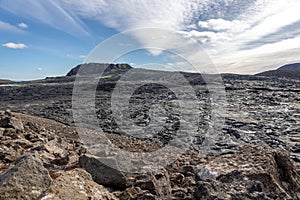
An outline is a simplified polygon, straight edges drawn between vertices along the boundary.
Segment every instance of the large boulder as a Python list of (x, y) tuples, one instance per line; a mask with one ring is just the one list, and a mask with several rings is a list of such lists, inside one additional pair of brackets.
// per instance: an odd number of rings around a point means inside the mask
[(199, 165), (195, 167), (195, 172), (197, 183), (195, 194), (196, 199), (281, 199), (300, 199), (300, 177), (292, 161), (291, 161), (289, 152), (282, 149), (272, 149), (262, 144), (260, 145), (244, 147), (241, 151), (235, 154), (231, 155), (222, 156), (212, 159), (203, 165)]
[[(84, 155), (79, 158), (79, 163), (80, 167), (81, 167), (91, 174), (93, 178), (93, 180), (99, 184), (108, 186), (116, 188), (126, 188), (128, 184), (125, 174), (119, 170), (116, 169), (118, 169), (118, 165), (116, 161), (112, 158), (99, 158), (95, 156), (89, 155)], [(110, 166), (114, 166), (116, 167), (112, 168), (104, 164), (105, 163), (110, 163)]]
[(15, 166), (11, 168), (2, 175), (0, 177), (0, 200), (15, 199), (29, 199), (27, 200), (37, 199), (47, 190), (51, 183), (51, 179), (47, 170), (43, 166), (43, 164), (38, 157), (38, 155), (25, 155), (19, 160)]

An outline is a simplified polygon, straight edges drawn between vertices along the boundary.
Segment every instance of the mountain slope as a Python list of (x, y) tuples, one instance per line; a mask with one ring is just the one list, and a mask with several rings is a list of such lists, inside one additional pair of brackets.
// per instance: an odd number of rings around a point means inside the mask
[(275, 70), (272, 70), (256, 74), (256, 75), (261, 76), (265, 76), (282, 77), (289, 78), (300, 79), (300, 63), (293, 63), (295, 64), (290, 64), (282, 66)]
[(300, 63), (296, 63), (292, 64), (288, 64), (283, 66), (279, 68), (277, 69), (281, 71), (284, 70), (300, 70)]

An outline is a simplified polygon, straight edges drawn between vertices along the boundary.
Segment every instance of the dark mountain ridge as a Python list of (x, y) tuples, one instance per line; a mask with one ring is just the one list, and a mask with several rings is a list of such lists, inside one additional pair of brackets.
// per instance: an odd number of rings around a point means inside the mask
[(300, 70), (300, 63), (294, 63), (292, 64), (288, 64), (281, 67), (276, 70)]
[(271, 70), (256, 74), (254, 75), (261, 76), (278, 77), (286, 78), (299, 79), (300, 77), (300, 63), (295, 63), (291, 64), (288, 64), (278, 68), (279, 69), (273, 70)]
[(81, 74), (79, 75), (85, 75), (98, 74), (103, 72), (104, 70), (104, 75), (115, 73), (119, 73), (128, 71), (129, 70), (133, 68), (128, 64), (117, 64), (99, 63), (87, 63), (85, 64), (80, 64), (70, 70), (66, 75), (67, 76), (73, 76), (78, 74), (80, 68), (84, 66), (80, 72)]
[[(128, 64), (117, 64), (97, 63), (88, 63), (84, 64), (80, 64), (73, 68), (67, 73), (66, 77), (68, 77), (76, 75), (81, 67), (85, 67), (80, 71), (81, 75), (87, 75), (98, 74), (104, 71), (103, 76), (112, 75), (119, 75), (123, 74), (132, 69), (132, 67)], [(241, 78), (242, 77), (247, 78), (259, 76), (273, 77), (286, 78), (299, 79), (300, 77), (300, 63), (292, 63), (294, 64), (289, 64), (282, 66), (275, 70), (271, 70), (255, 74), (256, 75), (245, 75), (233, 74), (229, 73), (221, 74), (222, 77), (233, 77), (237, 78), (237, 77)], [(139, 69), (140, 73), (158, 73), (156, 72), (163, 73), (171, 73), (173, 72), (168, 72), (157, 70), (153, 70)], [(196, 73), (180, 72), (181, 73), (185, 76), (192, 77), (196, 76)], [(199, 74), (197, 74), (197, 79), (198, 77), (199, 79)]]

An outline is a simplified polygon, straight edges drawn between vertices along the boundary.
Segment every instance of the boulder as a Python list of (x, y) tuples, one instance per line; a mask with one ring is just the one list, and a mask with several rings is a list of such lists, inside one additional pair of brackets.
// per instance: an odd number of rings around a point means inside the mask
[(19, 160), (15, 166), (11, 168), (2, 175), (0, 177), (0, 200), (15, 199), (29, 199), (27, 200), (37, 199), (47, 190), (51, 183), (51, 179), (47, 170), (43, 166), (43, 164), (40, 160), (37, 155), (25, 155)]
[[(79, 158), (79, 163), (80, 167), (81, 167), (91, 174), (94, 181), (101, 185), (104, 185), (116, 188), (126, 188), (128, 184), (127, 181), (126, 177), (124, 173), (118, 170), (118, 165), (116, 161), (112, 158), (100, 158), (90, 155), (84, 155)], [(115, 168), (111, 168), (103, 163), (110, 163), (110, 166), (115, 166)]]
[(300, 178), (292, 161), (291, 161), (289, 152), (282, 149), (272, 149), (262, 144), (257, 146), (250, 145), (243, 148), (236, 154), (217, 157), (205, 164), (205, 171), (203, 165), (199, 171), (195, 170), (196, 174), (197, 184), (195, 192), (195, 198), (198, 199), (300, 199)]

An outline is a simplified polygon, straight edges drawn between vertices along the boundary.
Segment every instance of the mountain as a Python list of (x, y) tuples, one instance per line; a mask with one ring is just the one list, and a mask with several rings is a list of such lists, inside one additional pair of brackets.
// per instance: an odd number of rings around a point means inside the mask
[(255, 75), (262, 76), (267, 76), (280, 77), (291, 78), (300, 79), (300, 63), (296, 63), (292, 64), (288, 64), (278, 68), (279, 69), (267, 71), (260, 73), (259, 73)]
[(277, 69), (281, 71), (284, 70), (300, 70), (300, 63), (296, 63), (292, 64), (288, 64), (283, 66), (279, 68)]
[(87, 63), (85, 64), (80, 64), (73, 68), (68, 72), (66, 76), (73, 76), (78, 74), (80, 68), (82, 67), (82, 69), (80, 72), (81, 74), (79, 75), (85, 75), (98, 74), (105, 70), (104, 74), (106, 75), (116, 73), (123, 73), (133, 68), (130, 65), (126, 64), (116, 64), (98, 63)]

